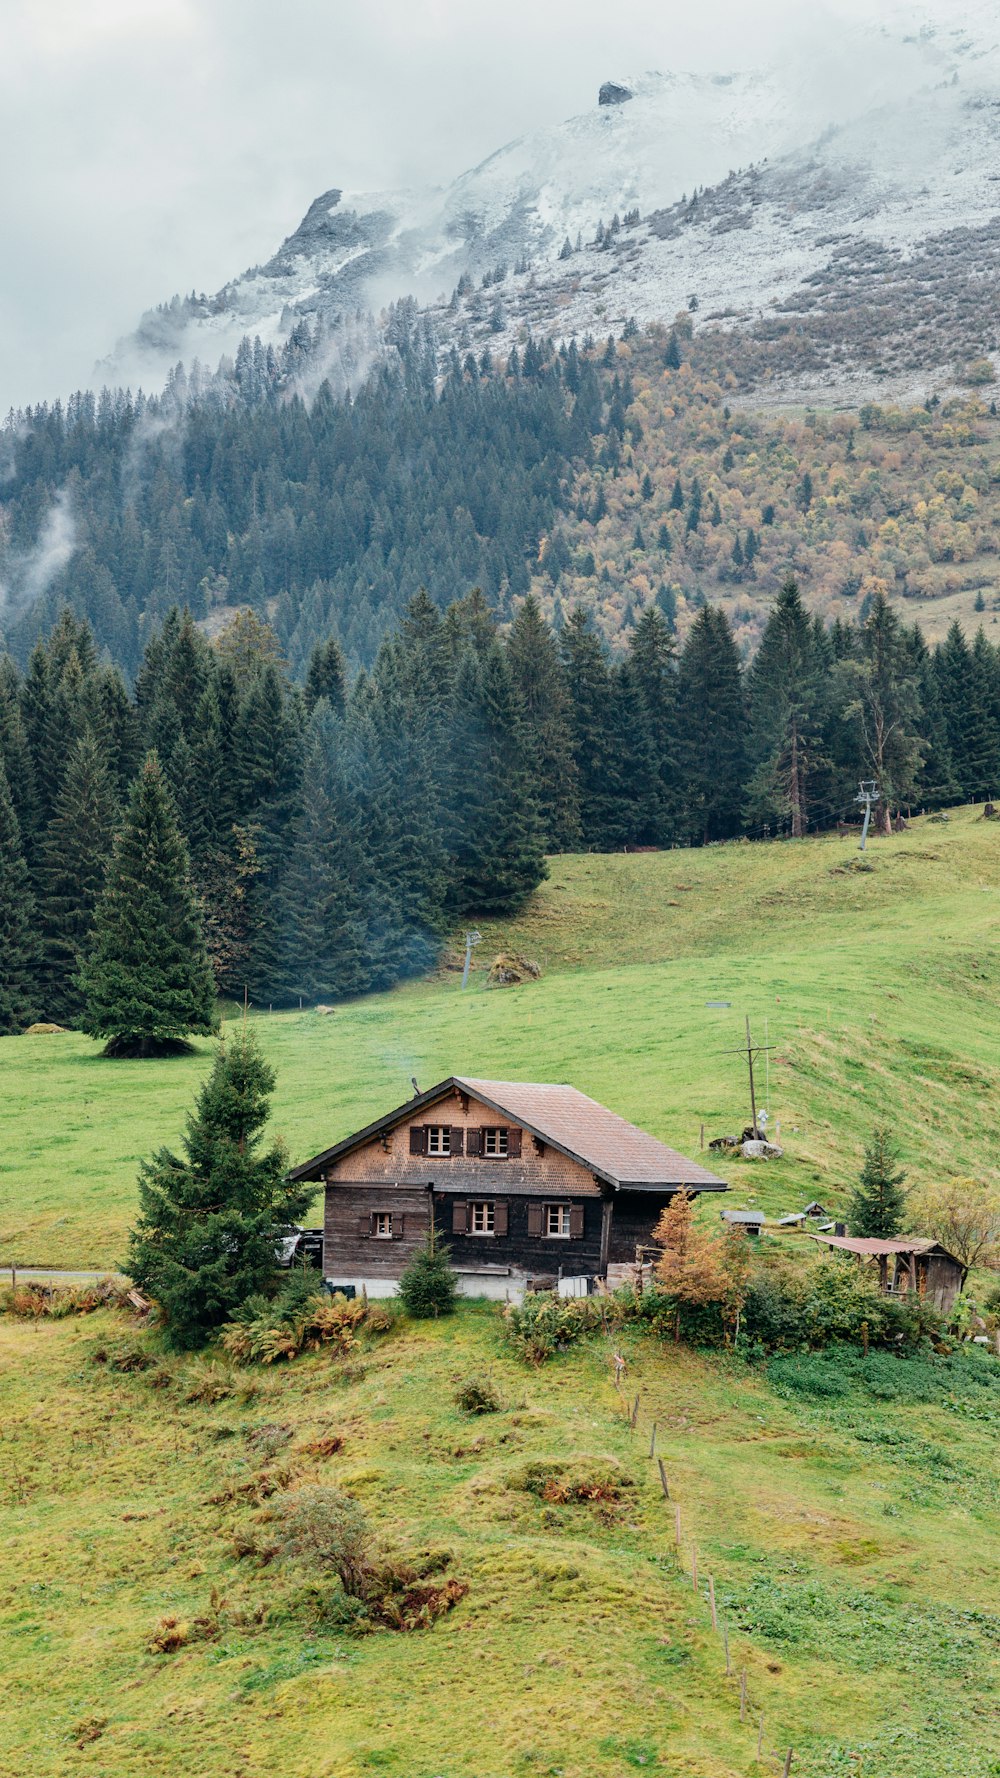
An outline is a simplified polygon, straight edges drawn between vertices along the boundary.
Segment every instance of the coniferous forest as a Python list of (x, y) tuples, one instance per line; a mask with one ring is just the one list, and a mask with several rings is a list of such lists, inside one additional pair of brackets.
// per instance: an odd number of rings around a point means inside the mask
[(586, 610), (575, 605), (547, 622), (529, 587), (539, 540), (571, 499), (572, 473), (596, 456), (611, 474), (632, 398), (614, 352), (528, 343), (505, 364), (453, 355), (443, 375), (405, 308), (396, 318), (396, 359), (369, 378), (352, 402), (322, 389), (309, 405), (288, 384), (294, 365), (246, 345), (229, 374), (201, 381), (178, 374), (158, 401), (104, 394), (18, 416), (4, 431), (5, 560), (27, 562), (63, 493), (74, 513), (75, 549), (43, 593), (14, 610), (0, 671), (0, 1029), (17, 1030), (32, 1018), (76, 1023), (128, 1051), (211, 1025), (211, 991), (281, 1006), (381, 989), (433, 965), (446, 932), (463, 918), (515, 911), (544, 877), (546, 851), (700, 845), (743, 835), (795, 837), (853, 815), (859, 778), (878, 780), (881, 818), (891, 809), (992, 796), (1000, 783), (1000, 654), (980, 632), (970, 645), (957, 625), (933, 650), (874, 587), (855, 622), (810, 616), (792, 578), (776, 593), (754, 654), (740, 647), (723, 607), (701, 600), (678, 646), (668, 597), (634, 610), (613, 655)]
[(883, 811), (989, 795), (1000, 778), (1000, 656), (981, 636), (970, 647), (957, 628), (933, 651), (877, 597), (863, 626), (825, 628), (807, 614), (792, 580), (778, 596), (754, 660), (744, 669), (724, 613), (706, 604), (678, 653), (665, 617), (653, 606), (634, 625), (625, 657), (614, 661), (579, 610), (554, 634), (528, 596), (502, 635), (480, 590), (439, 607), (420, 591), (367, 670), (349, 677), (336, 639), (316, 645), (301, 683), (289, 674), (273, 630), (248, 609), (210, 641), (188, 611), (173, 608), (148, 643), (131, 691), (118, 667), (99, 655), (90, 626), (65, 609), (22, 673), (9, 655), (0, 662), (0, 902), (3, 924), (0, 1023), (16, 1031), (32, 1017), (80, 1024), (97, 1035), (171, 1034), (144, 1022), (140, 1002), (151, 980), (181, 995), (175, 1031), (209, 1027), (211, 990), (279, 1005), (363, 993), (430, 968), (456, 920), (515, 911), (545, 876), (545, 851), (699, 845), (744, 835), (800, 835), (851, 814), (859, 776), (879, 781)]

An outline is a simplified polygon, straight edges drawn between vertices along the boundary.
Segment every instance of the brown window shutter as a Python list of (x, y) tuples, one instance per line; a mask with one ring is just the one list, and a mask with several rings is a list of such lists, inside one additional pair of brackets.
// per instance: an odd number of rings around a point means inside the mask
[(414, 1154), (422, 1154), (426, 1152), (426, 1126), (411, 1126), (409, 1134), (409, 1153)]
[(403, 1239), (404, 1231), (404, 1216), (393, 1211), (391, 1221), (391, 1237), (394, 1241)]
[(507, 1130), (507, 1150), (509, 1158), (520, 1158), (522, 1150), (522, 1133), (519, 1128)]
[(584, 1206), (575, 1204), (570, 1206), (569, 1225), (570, 1238), (579, 1239), (583, 1237), (584, 1231)]
[(498, 1237), (505, 1237), (508, 1233), (508, 1205), (503, 1202), (496, 1202), (494, 1208), (494, 1234)]
[(454, 1156), (461, 1156), (463, 1152), (464, 1126), (452, 1126), (450, 1129), (450, 1153)]
[(539, 1203), (529, 1203), (527, 1211), (527, 1231), (529, 1236), (541, 1237), (543, 1230), (543, 1206)]
[(357, 1234), (359, 1238), (368, 1238), (371, 1234), (371, 1215), (358, 1215)]
[(466, 1153), (470, 1156), (481, 1154), (481, 1130), (477, 1127), (470, 1127), (465, 1131), (466, 1143)]
[(461, 1200), (454, 1200), (452, 1208), (452, 1234), (466, 1234), (468, 1227), (468, 1202)]

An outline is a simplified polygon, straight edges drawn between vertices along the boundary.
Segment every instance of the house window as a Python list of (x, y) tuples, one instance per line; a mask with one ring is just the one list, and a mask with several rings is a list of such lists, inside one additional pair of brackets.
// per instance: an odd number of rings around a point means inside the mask
[(549, 1204), (545, 1206), (545, 1214), (544, 1233), (547, 1238), (569, 1238), (571, 1233), (570, 1220), (570, 1209), (569, 1205)]
[(445, 1156), (451, 1154), (451, 1131), (449, 1126), (427, 1126), (427, 1145), (426, 1152), (430, 1155)]
[(382, 1211), (372, 1213), (372, 1237), (392, 1240), (392, 1213)]
[(485, 1128), (482, 1132), (482, 1151), (485, 1156), (491, 1156), (497, 1158), (506, 1158), (508, 1154), (508, 1132), (506, 1128)]
[(491, 1201), (477, 1201), (470, 1204), (469, 1226), (471, 1233), (485, 1235), (493, 1235), (495, 1231), (495, 1204)]

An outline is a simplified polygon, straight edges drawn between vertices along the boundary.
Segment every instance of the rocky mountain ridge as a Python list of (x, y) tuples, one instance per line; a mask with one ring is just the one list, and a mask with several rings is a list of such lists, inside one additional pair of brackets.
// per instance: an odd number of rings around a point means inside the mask
[(443, 190), (365, 194), (325, 191), (267, 264), (252, 268), (212, 296), (190, 296), (148, 314), (104, 368), (115, 380), (156, 384), (178, 359), (214, 364), (247, 334), (278, 346), (301, 321), (323, 329), (326, 356), (334, 362), (339, 332), (409, 296), (426, 309), (441, 347), (505, 353), (527, 328), (563, 336), (620, 332), (632, 317), (642, 326), (691, 307), (698, 322), (744, 330), (759, 349), (750, 358), (776, 399), (858, 402), (874, 391), (907, 399), (962, 377), (962, 366), (992, 352), (1000, 207), (1000, 55), (990, 9), (979, 5), (956, 26), (904, 14), (908, 27), (861, 26), (822, 57), (801, 52), (763, 70), (712, 75), (667, 73), (607, 81), (591, 111), (509, 144)]

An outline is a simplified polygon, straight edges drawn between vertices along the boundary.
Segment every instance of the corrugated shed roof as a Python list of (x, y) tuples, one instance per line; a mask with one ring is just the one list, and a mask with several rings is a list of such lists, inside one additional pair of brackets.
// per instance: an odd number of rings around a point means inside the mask
[(764, 1224), (766, 1220), (765, 1213), (753, 1210), (727, 1210), (720, 1213), (723, 1219), (731, 1223), (740, 1224)]
[(486, 1080), (468, 1077), (455, 1077), (456, 1085), (512, 1117), (535, 1134), (579, 1160), (605, 1179), (622, 1187), (658, 1185), (687, 1186), (694, 1190), (728, 1190), (726, 1182), (571, 1086)]
[(939, 1245), (933, 1238), (913, 1237), (891, 1240), (881, 1240), (874, 1238), (858, 1238), (824, 1235), (811, 1237), (825, 1245), (862, 1255), (880, 1257), (900, 1254), (923, 1253)]

